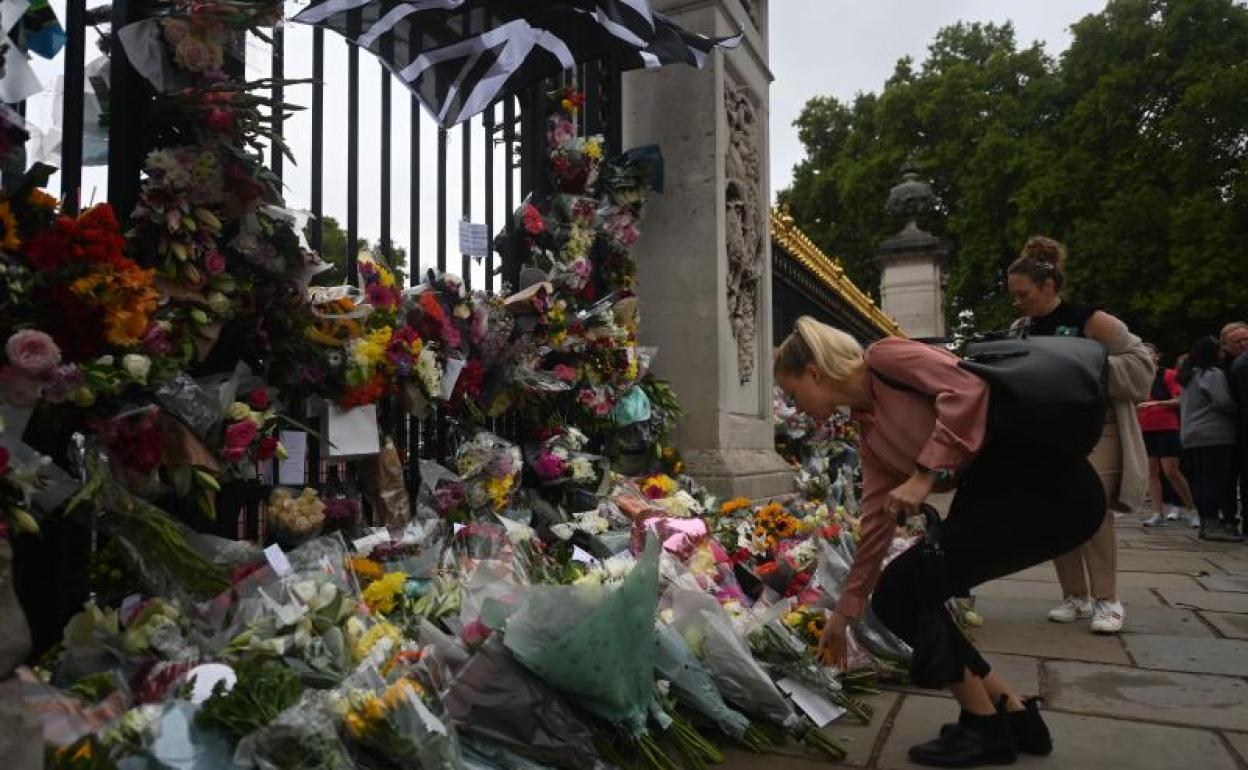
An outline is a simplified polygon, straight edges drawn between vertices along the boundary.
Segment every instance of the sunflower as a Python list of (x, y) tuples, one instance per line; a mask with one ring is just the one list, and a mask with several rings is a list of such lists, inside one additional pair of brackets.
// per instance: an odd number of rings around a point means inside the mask
[(18, 224), (9, 202), (5, 200), (0, 203), (0, 227), (4, 231), (0, 235), (0, 250), (11, 252), (16, 251), (21, 248), (21, 241), (18, 234)]
[(53, 211), (59, 206), (59, 200), (55, 197), (38, 188), (32, 189), (27, 199), (27, 203), (36, 208), (40, 208)]

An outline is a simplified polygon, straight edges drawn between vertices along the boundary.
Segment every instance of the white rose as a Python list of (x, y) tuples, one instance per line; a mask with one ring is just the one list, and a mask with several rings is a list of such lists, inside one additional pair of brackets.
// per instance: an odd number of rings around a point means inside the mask
[(233, 421), (251, 420), (252, 410), (246, 403), (235, 401), (229, 407), (226, 412), (226, 416)]
[(151, 368), (151, 362), (148, 357), (140, 354), (126, 354), (122, 360), (122, 367), (125, 372), (131, 379), (140, 384), (145, 384)]

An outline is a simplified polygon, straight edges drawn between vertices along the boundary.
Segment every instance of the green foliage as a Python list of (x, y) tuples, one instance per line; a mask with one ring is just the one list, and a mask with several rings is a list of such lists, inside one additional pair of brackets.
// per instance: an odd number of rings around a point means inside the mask
[[(321, 258), (335, 267), (322, 273), (313, 281), (319, 285), (333, 285), (346, 283), (347, 232), (333, 216), (323, 216), (322, 221), (322, 234)], [(396, 275), (396, 280), (406, 286), (407, 250), (400, 246), (392, 244), (387, 264)], [(381, 243), (372, 244), (365, 238), (357, 238), (356, 252), (363, 250), (370, 250), (381, 256)], [(308, 224), (309, 232), (315, 225), (315, 221)]]
[(283, 664), (271, 662), (263, 664), (241, 663), (236, 669), (237, 680), (233, 688), (226, 692), (223, 683), (218, 683), (195, 717), (196, 725), (218, 727), (235, 741), (269, 724), (283, 711), (298, 702), (302, 689), (298, 674)]
[(941, 200), (940, 210), (924, 226), (952, 244), (946, 313), (952, 327), (960, 310), (973, 310), (979, 329), (1004, 327), (1015, 315), (1004, 289), (1004, 271), (1028, 235), (1042, 233), (1064, 240), (1070, 249), (1070, 296), (1120, 315), (1138, 331), (1175, 352), (1244, 312), (1248, 304), (1248, 62), (1248, 8), (1231, 0), (1111, 0), (1104, 10), (1074, 23), (1072, 47), (1055, 61), (1038, 43), (1019, 48), (1010, 24), (960, 24), (939, 30), (921, 66), (902, 58), (880, 94), (861, 94), (849, 105), (829, 97), (812, 98), (795, 124), (808, 155), (795, 169), (793, 185), (779, 194), (803, 230), (824, 250), (841, 258), (849, 275), (867, 291), (878, 290), (878, 269), (870, 260), (879, 242), (901, 228), (882, 208), (906, 158), (913, 157)]

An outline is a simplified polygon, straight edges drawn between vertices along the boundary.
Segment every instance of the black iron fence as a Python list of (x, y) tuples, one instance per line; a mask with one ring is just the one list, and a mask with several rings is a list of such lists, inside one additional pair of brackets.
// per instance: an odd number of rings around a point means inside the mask
[[(491, 236), (511, 226), (511, 213), (524, 197), (545, 184), (546, 93), (570, 82), (587, 93), (579, 118), (584, 132), (603, 134), (612, 150), (621, 149), (620, 71), (608, 59), (582, 65), (557, 81), (541, 83), (500, 99), (478, 116), (450, 130), (441, 129), (397, 80), (366, 53), (320, 28), (286, 24), (268, 36), (242, 35), (226, 65), (231, 75), (252, 80), (271, 78), (271, 98), (305, 108), (297, 117), (274, 124), (296, 155), (293, 167), (276, 148), (271, 148), (268, 165), (287, 188), (287, 206), (310, 211), (309, 244), (321, 252), (331, 219), (345, 230), (344, 282), (357, 283), (357, 244), (366, 239), (390, 263), (400, 262), (412, 286), (420, 283), (428, 269), (460, 273), (469, 287), (493, 293), (518, 284), (521, 265), (492, 250), (479, 260), (462, 253), (456, 264), (451, 257), (460, 250), (450, 227), (460, 220), (484, 224)], [(52, 3), (65, 23), (68, 41), (59, 58), (64, 95), (59, 186), (67, 213), (83, 207), (84, 90), (87, 43), (96, 44), (93, 23), (116, 30), (150, 15), (152, 0), (114, 0), (111, 6), (87, 6), (87, 0), (65, 0)], [(107, 198), (123, 220), (135, 206), (146, 152), (145, 106), (152, 94), (111, 33), (100, 29), (111, 64), (106, 110), (108, 143)], [(404, 451), (409, 489), (417, 488), (420, 458), (445, 461), (453, 450), (448, 421), (442, 413), (422, 421), (401, 417), (390, 418), (396, 444)], [(235, 490), (240, 517), (226, 517), (241, 524), (243, 536), (256, 537), (261, 488)], [(313, 437), (308, 452), (308, 484), (345, 479), (347, 471), (321, 458)], [(507, 435), (507, 423), (492, 426)], [(381, 86), (375, 93), (366, 78)], [(399, 415), (396, 403), (385, 410)]]

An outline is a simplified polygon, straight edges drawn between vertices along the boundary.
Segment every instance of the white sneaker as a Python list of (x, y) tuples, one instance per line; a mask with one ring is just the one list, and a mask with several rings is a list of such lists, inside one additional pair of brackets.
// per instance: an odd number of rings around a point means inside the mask
[(1201, 527), (1199, 514), (1195, 512), (1191, 512), (1189, 516), (1189, 524), (1190, 528), (1194, 529), (1198, 529)]
[(1093, 604), (1088, 598), (1074, 597), (1069, 597), (1049, 612), (1047, 618), (1051, 621), (1061, 623), (1069, 623), (1092, 616), (1094, 611)]
[(1156, 512), (1141, 523), (1145, 527), (1159, 527), (1164, 525), (1169, 518), (1168, 516), (1163, 516), (1160, 512)]
[(1177, 521), (1180, 517), (1180, 510), (1178, 507), (1171, 505), (1168, 508), (1165, 518), (1168, 521)]
[(1109, 634), (1119, 633), (1123, 628), (1125, 616), (1123, 605), (1118, 601), (1104, 601), (1098, 600), (1094, 602), (1095, 607), (1093, 619), (1091, 623), (1091, 629), (1094, 633)]

